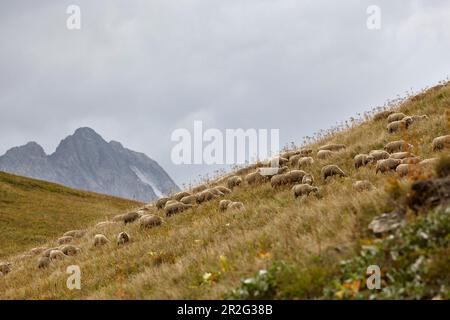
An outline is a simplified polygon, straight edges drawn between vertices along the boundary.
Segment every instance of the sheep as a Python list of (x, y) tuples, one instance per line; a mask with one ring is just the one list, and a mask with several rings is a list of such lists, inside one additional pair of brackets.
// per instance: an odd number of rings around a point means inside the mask
[(163, 209), (165, 205), (165, 204), (171, 199), (167, 197), (163, 197), (163, 198), (158, 199), (155, 204), (158, 209)]
[(151, 228), (159, 226), (162, 224), (162, 220), (159, 216), (153, 215), (148, 215), (141, 217), (139, 220), (139, 224), (141, 228)]
[(393, 111), (385, 110), (387, 111), (383, 111), (379, 112), (373, 116), (373, 120), (376, 121), (383, 120), (387, 118), (387, 117), (393, 113)]
[(353, 188), (359, 192), (368, 191), (370, 191), (374, 189), (375, 188), (373, 184), (370, 181), (366, 180), (358, 180), (353, 184)]
[(339, 151), (346, 148), (346, 145), (342, 144), (329, 144), (322, 146), (318, 149), (319, 151), (324, 150), (335, 151)]
[(402, 160), (389, 158), (389, 159), (378, 160), (376, 167), (376, 173), (380, 172), (383, 173), (390, 170), (395, 170), (398, 165), (400, 165), (401, 161)]
[(334, 154), (334, 152), (330, 150), (321, 150), (317, 152), (317, 158), (321, 160), (324, 160), (330, 157)]
[(204, 202), (209, 201), (214, 199), (218, 196), (211, 191), (210, 189), (207, 189), (201, 192), (196, 195), (197, 199), (197, 202), (200, 204)]
[(286, 173), (287, 182), (288, 184), (292, 184), (301, 183), (303, 178), (307, 173), (305, 171), (301, 170), (292, 170)]
[(392, 134), (398, 132), (398, 131), (408, 129), (409, 126), (412, 122), (412, 120), (401, 120), (397, 121), (394, 121), (388, 124), (387, 127), (387, 131)]
[(70, 236), (74, 238), (82, 238), (86, 233), (86, 231), (84, 230), (70, 230), (72, 231), (68, 231), (62, 235), (65, 236)]
[(311, 185), (314, 183), (314, 178), (311, 174), (307, 173), (307, 174), (303, 176), (302, 180), (302, 184), (306, 184)]
[(401, 120), (405, 117), (407, 116), (403, 113), (399, 112), (400, 113), (394, 113), (388, 116), (387, 120), (389, 124), (390, 123), (395, 121), (399, 121)]
[(238, 176), (234, 175), (236, 176), (232, 176), (227, 179), (227, 187), (230, 189), (232, 189), (236, 187), (241, 185), (242, 183), (242, 178)]
[(311, 157), (303, 157), (298, 160), (298, 168), (301, 169), (301, 168), (309, 166), (313, 164), (314, 163), (314, 159)]
[(412, 173), (414, 170), (415, 168), (417, 171), (417, 165), (411, 164), (399, 164), (395, 169), (398, 174), (402, 177)]
[(364, 154), (359, 154), (354, 157), (354, 164), (356, 169), (358, 169), (360, 167), (365, 166), (370, 163), (374, 162), (374, 157), (370, 155)]
[(71, 245), (64, 245), (66, 246), (61, 246), (60, 249), (66, 256), (73, 256), (77, 254), (81, 251), (81, 249), (75, 246)]
[(177, 201), (180, 201), (183, 197), (191, 195), (192, 194), (186, 191), (182, 191), (180, 192), (179, 192), (175, 194), (170, 198)]
[(288, 164), (289, 163), (289, 159), (284, 157), (279, 157), (278, 162), (279, 160), (279, 166), (284, 166)]
[(132, 212), (125, 214), (123, 217), (123, 222), (126, 224), (131, 223), (138, 219), (141, 215), (137, 212)]
[[(180, 213), (192, 207), (192, 205), (188, 204), (180, 203), (182, 202), (176, 202), (178, 203), (173, 203), (168, 206), (165, 207), (165, 213), (167, 217), (169, 217), (175, 214)], [(205, 192), (204, 190), (203, 192)]]
[(450, 149), (450, 135), (444, 135), (446, 136), (442, 136), (435, 138), (432, 142), (432, 148), (433, 152), (441, 151), (446, 149)]
[(329, 177), (335, 176), (336, 175), (340, 177), (347, 177), (348, 175), (340, 168), (336, 165), (325, 165), (321, 170), (321, 174), (325, 180)]
[(261, 175), (259, 171), (257, 171), (246, 175), (245, 180), (249, 186), (250, 185), (260, 184), (267, 181), (269, 179), (265, 176)]
[(396, 159), (400, 159), (401, 160), (406, 158), (411, 157), (411, 153), (407, 152), (396, 152), (398, 153), (394, 153), (390, 155), (390, 158)]
[(172, 205), (173, 204), (175, 204), (179, 202), (180, 201), (174, 200), (170, 199), (172, 200), (167, 201), (165, 205), (164, 204), (164, 209)]
[(103, 221), (98, 223), (95, 226), (95, 228), (103, 228), (115, 225), (118, 223), (114, 221)]
[(59, 250), (59, 248), (57, 247), (53, 247), (55, 248), (49, 248), (43, 251), (42, 254), (43, 257), (49, 257), (51, 252), (51, 251), (55, 250)]
[(397, 140), (399, 141), (394, 141), (389, 143), (384, 146), (384, 150), (390, 153), (394, 153), (404, 151), (409, 151), (413, 149), (413, 147), (412, 145), (407, 143), (403, 140)]
[(57, 249), (58, 250), (52, 250), (49, 255), (49, 258), (51, 261), (56, 260), (60, 260), (65, 258), (66, 256), (61, 250)]
[(197, 186), (193, 188), (191, 189), (193, 190), (191, 190), (193, 194), (206, 190), (208, 188), (206, 184), (202, 184), (202, 185)]
[(7, 273), (11, 272), (11, 268), (12, 264), (9, 262), (2, 262), (4, 263), (0, 263), (0, 273), (2, 273), (4, 275), (9, 274)]
[(245, 209), (245, 207), (243, 203), (241, 202), (232, 202), (232, 203), (228, 205), (227, 209), (229, 210), (236, 211), (244, 211)]
[(74, 237), (70, 236), (62, 236), (64, 237), (60, 237), (57, 241), (59, 245), (66, 244), (72, 242), (74, 239)]
[(419, 165), (423, 167), (433, 167), (438, 163), (439, 159), (437, 158), (428, 158), (430, 159), (425, 159), (419, 162)]
[(197, 203), (197, 196), (195, 195), (191, 195), (184, 197), (179, 201), (185, 204), (189, 204), (193, 205)]
[(42, 247), (38, 247), (30, 249), (29, 253), (32, 255), (37, 255), (42, 253), (48, 248)]
[(281, 154), (280, 155), (281, 158), (289, 159), (291, 157), (295, 155), (307, 156), (312, 153), (312, 149), (296, 149), (298, 150), (288, 151)]
[(373, 150), (369, 152), (369, 156), (370, 156), (376, 161), (389, 158), (390, 156), (390, 155), (387, 151), (383, 150)]
[(215, 188), (211, 188), (208, 190), (216, 196), (219, 197), (221, 196), (224, 196), (224, 193), (223, 193), (217, 189)]
[(105, 235), (101, 234), (96, 234), (94, 237), (94, 246), (102, 246), (108, 244), (110, 241)]
[(296, 154), (298, 155), (295, 155), (289, 158), (289, 165), (292, 167), (297, 167), (298, 165), (299, 160), (304, 156), (300, 155)]
[(416, 156), (412, 157), (409, 157), (401, 159), (401, 164), (418, 164), (421, 160), (421, 158)]
[(50, 265), (51, 259), (50, 261), (49, 257), (42, 256), (38, 261), (38, 268), (41, 269), (46, 268)]
[(232, 202), (231, 200), (221, 200), (219, 203), (219, 210), (222, 211), (226, 211), (228, 207)]
[(128, 233), (124, 232), (120, 232), (117, 237), (117, 245), (123, 245), (129, 242), (130, 241), (130, 237)]
[(311, 194), (312, 193), (318, 193), (319, 191), (318, 187), (314, 187), (308, 184), (297, 184), (293, 186), (291, 190), (293, 194), (294, 198), (299, 198), (297, 197), (306, 195), (307, 196)]
[(229, 188), (222, 186), (215, 186), (217, 187), (212, 188), (217, 190), (219, 191), (223, 194), (227, 194), (231, 193), (231, 190)]
[(287, 178), (286, 174), (278, 174), (273, 176), (272, 176), (270, 181), (272, 188), (276, 188), (281, 186), (287, 183)]

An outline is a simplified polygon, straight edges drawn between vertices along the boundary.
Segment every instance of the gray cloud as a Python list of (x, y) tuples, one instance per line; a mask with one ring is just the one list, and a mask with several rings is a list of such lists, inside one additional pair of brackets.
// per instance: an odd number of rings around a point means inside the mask
[[(217, 167), (199, 166), (175, 166), (170, 162), (171, 132), (178, 127), (192, 128), (194, 120), (203, 120), (205, 127), (228, 128), (280, 128), (282, 144), (292, 141), (300, 141), (302, 137), (375, 106), (412, 88), (416, 90), (448, 77), (450, 63), (447, 56), (450, 51), (450, 3), (446, 1), (376, 1), (382, 11), (382, 30), (373, 32), (366, 28), (366, 9), (373, 1), (331, 1), (258, 0), (110, 1), (19, 1), (3, 2), (0, 18), (0, 152), (33, 139), (42, 144), (47, 152), (53, 152), (60, 139), (82, 126), (90, 126), (109, 140), (118, 140), (131, 149), (144, 152), (159, 162), (179, 182), (187, 182), (198, 174), (213, 171)], [(82, 26), (81, 31), (68, 31), (65, 26), (67, 15), (65, 11), (69, 3), (81, 6)]]

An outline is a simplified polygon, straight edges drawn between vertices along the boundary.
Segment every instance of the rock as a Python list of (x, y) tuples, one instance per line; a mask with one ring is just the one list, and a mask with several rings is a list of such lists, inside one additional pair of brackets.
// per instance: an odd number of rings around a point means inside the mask
[(405, 209), (399, 209), (389, 213), (385, 213), (375, 218), (371, 222), (368, 227), (374, 234), (381, 234), (394, 231), (406, 223), (404, 218), (405, 214)]

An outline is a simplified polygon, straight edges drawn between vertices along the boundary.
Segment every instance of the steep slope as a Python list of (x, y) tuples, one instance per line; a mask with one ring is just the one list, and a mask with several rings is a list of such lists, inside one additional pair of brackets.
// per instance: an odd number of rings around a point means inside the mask
[(42, 244), (69, 228), (83, 228), (95, 221), (138, 206), (139, 202), (71, 189), (60, 185), (22, 177), (0, 172), (0, 244), (0, 257)]
[(13, 148), (0, 158), (0, 170), (20, 175), (58, 183), (75, 188), (132, 199), (143, 201), (150, 201), (161, 195), (180, 190), (166, 172), (153, 160), (149, 158), (144, 154), (125, 149), (120, 143), (116, 142), (107, 143), (100, 135), (90, 128), (81, 128), (76, 130), (74, 134), (62, 140), (53, 155), (47, 156), (42, 148), (36, 143), (29, 143), (25, 146)]
[[(357, 154), (383, 148), (388, 142), (402, 139), (414, 145), (414, 153), (424, 159), (441, 156), (449, 153), (433, 150), (431, 144), (435, 137), (449, 134), (450, 83), (431, 89), (392, 107), (392, 111), (401, 111), (408, 115), (428, 115), (427, 119), (414, 124), (410, 129), (391, 134), (386, 131), (386, 117), (373, 117), (374, 112), (366, 114), (363, 119), (351, 122), (344, 128), (330, 130), (309, 142), (305, 147), (313, 149), (314, 164), (305, 169), (315, 177), (315, 183), (320, 189), (320, 195), (294, 199), (289, 187), (275, 189), (267, 182), (256, 185), (242, 184), (225, 198), (243, 202), (246, 209), (240, 212), (219, 211), (219, 198), (194, 207), (174, 216), (166, 217), (163, 210), (150, 209), (165, 220), (162, 226), (144, 230), (138, 223), (117, 223), (103, 229), (91, 227), (85, 237), (73, 243), (82, 249), (80, 254), (52, 263), (47, 269), (37, 270), (37, 257), (18, 258), (12, 255), (9, 260), (16, 261), (10, 273), (0, 279), (0, 297), (9, 299), (24, 298), (65, 298), (69, 299), (108, 298), (210, 299), (227, 297), (232, 293), (245, 298), (245, 292), (252, 285), (262, 293), (259, 297), (280, 298), (322, 298), (324, 287), (331, 284), (342, 260), (353, 256), (358, 248), (374, 239), (366, 228), (373, 218), (396, 208), (396, 193), (407, 191), (412, 182), (424, 177), (412, 175), (402, 178), (394, 171), (376, 174), (374, 164), (356, 169), (352, 158)], [(121, 247), (114, 242), (99, 248), (92, 246), (93, 235), (100, 232), (113, 240), (123, 230), (130, 234), (131, 242)], [(66, 266), (72, 264), (79, 265), (82, 271), (82, 290), (68, 290), (65, 285), (67, 279)], [(317, 148), (328, 143), (346, 144), (346, 148), (323, 160), (316, 158)], [(320, 169), (329, 164), (338, 164), (349, 177), (323, 179)], [(369, 180), (377, 189), (365, 192), (356, 192), (352, 184), (357, 180)], [(242, 287), (241, 279), (249, 278), (245, 283), (248, 287)], [(408, 218), (414, 221), (414, 213), (408, 213)], [(50, 241), (47, 246), (56, 246), (55, 241)], [(361, 275), (366, 277), (366, 269), (362, 268)], [(35, 278), (36, 269), (41, 276)]]

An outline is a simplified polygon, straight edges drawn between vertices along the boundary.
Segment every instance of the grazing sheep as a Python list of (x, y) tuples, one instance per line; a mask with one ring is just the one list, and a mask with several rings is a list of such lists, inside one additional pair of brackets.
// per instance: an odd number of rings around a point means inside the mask
[(413, 155), (409, 152), (396, 152), (398, 153), (394, 153), (390, 155), (390, 158), (396, 159), (400, 159), (401, 160), (412, 156)]
[(125, 214), (123, 217), (123, 222), (126, 224), (131, 223), (138, 219), (141, 215), (137, 212), (132, 212)]
[(180, 201), (174, 200), (171, 200), (167, 201), (164, 207), (164, 209), (167, 207), (171, 206), (170, 205), (178, 203)]
[(289, 158), (279, 157), (279, 163), (278, 163), (280, 167), (287, 165), (289, 163), (289, 159), (287, 159)]
[(43, 251), (42, 256), (47, 257), (49, 257), (51, 252), (51, 251), (55, 250), (59, 250), (59, 248), (57, 247), (53, 247), (55, 248), (49, 248)]
[(286, 174), (278, 174), (273, 176), (272, 176), (270, 181), (272, 188), (276, 188), (286, 184), (287, 182), (287, 178)]
[(297, 198), (300, 196), (307, 196), (312, 193), (318, 193), (319, 191), (318, 187), (314, 187), (308, 184), (297, 184), (293, 186), (291, 190), (292, 192), (294, 197)]
[(37, 255), (42, 253), (46, 250), (48, 249), (44, 247), (35, 247), (37, 248), (33, 248), (28, 252), (32, 255)]
[(303, 155), (299, 154), (297, 155), (295, 155), (289, 158), (289, 164), (290, 166), (296, 168), (294, 167), (298, 167), (300, 159), (307, 158), (309, 157), (304, 157)]
[(412, 122), (412, 119), (408, 119), (410, 120), (404, 120), (394, 121), (388, 124), (387, 127), (387, 131), (392, 134), (398, 132), (398, 131), (408, 129), (408, 128)]
[(219, 197), (224, 196), (224, 193), (223, 193), (217, 189), (215, 188), (211, 188), (208, 190), (216, 196)]
[(319, 151), (323, 150), (334, 151), (339, 151), (346, 148), (347, 147), (343, 144), (329, 144), (322, 146), (318, 149)]
[(100, 246), (108, 244), (110, 241), (105, 235), (101, 234), (96, 234), (94, 237), (94, 246)]
[(60, 247), (60, 250), (67, 256), (73, 256), (78, 254), (81, 250), (81, 249), (75, 246), (71, 245), (67, 245)]
[(450, 135), (444, 135), (446, 136), (441, 136), (434, 139), (432, 143), (432, 148), (433, 152), (442, 151), (440, 150), (450, 149)]
[(395, 169), (398, 174), (402, 177), (412, 173), (413, 171), (418, 169), (417, 165), (411, 164), (399, 164)]
[(144, 216), (139, 219), (139, 223), (141, 228), (152, 228), (158, 226), (159, 226), (162, 224), (162, 220), (159, 216), (153, 215), (148, 215)]
[(82, 238), (86, 233), (86, 231), (84, 230), (70, 230), (72, 231), (68, 231), (62, 235), (65, 236), (70, 236), (74, 238)]
[(219, 191), (223, 194), (227, 194), (231, 193), (231, 190), (229, 188), (222, 186), (215, 186), (217, 187), (212, 188), (217, 190)]
[(334, 152), (330, 150), (321, 150), (317, 152), (317, 158), (323, 160), (324, 160), (330, 157), (334, 154)]
[(260, 184), (265, 182), (269, 179), (265, 176), (261, 175), (259, 171), (257, 171), (252, 173), (251, 173), (246, 176), (245, 179), (247, 183), (247, 184), (251, 185)]
[[(169, 217), (175, 214), (180, 213), (192, 207), (192, 205), (188, 204), (180, 203), (182, 202), (176, 202), (178, 203), (173, 203), (168, 206), (166, 205), (165, 209), (165, 213), (167, 217)], [(202, 193), (205, 192), (204, 190)]]
[(398, 165), (400, 165), (401, 161), (402, 160), (389, 158), (389, 159), (378, 160), (376, 167), (376, 173), (380, 172), (383, 173), (390, 170), (395, 170)]
[(191, 190), (193, 194), (198, 193), (207, 189), (208, 188), (206, 184), (202, 184), (202, 185), (197, 186), (193, 188), (191, 189), (193, 190)]
[(60, 237), (57, 241), (59, 245), (66, 244), (72, 242), (74, 239), (74, 237), (70, 236), (62, 236), (64, 237)]
[(185, 204), (189, 204), (193, 205), (197, 203), (197, 196), (195, 195), (191, 195), (184, 197), (179, 201)]
[(180, 201), (183, 197), (191, 195), (192, 194), (186, 191), (182, 191), (180, 192), (179, 192), (175, 194), (171, 197), (173, 200)]
[(312, 165), (314, 163), (314, 159), (311, 157), (303, 157), (298, 160), (298, 167), (299, 169)]
[(387, 120), (389, 124), (390, 123), (395, 121), (399, 121), (401, 120), (405, 117), (407, 116), (405, 114), (400, 112), (401, 113), (394, 113), (388, 116)]
[(2, 262), (4, 263), (0, 263), (0, 272), (4, 275), (9, 274), (7, 273), (11, 272), (11, 268), (12, 264), (8, 262)]
[(397, 140), (399, 141), (394, 141), (389, 143), (384, 146), (384, 150), (385, 150), (390, 153), (393, 153), (405, 151), (409, 151), (413, 149), (413, 147), (412, 145), (407, 143), (403, 140)]
[(290, 184), (294, 184), (301, 183), (303, 178), (307, 173), (305, 171), (301, 170), (291, 170), (284, 175), (286, 175), (287, 183)]
[(129, 242), (130, 241), (130, 237), (128, 233), (124, 232), (120, 232), (117, 237), (117, 244), (119, 245), (123, 245)]
[(241, 202), (232, 202), (232, 203), (228, 205), (227, 209), (233, 211), (244, 211), (245, 209), (245, 207), (243, 203)]
[(57, 249), (58, 250), (52, 250), (49, 255), (49, 258), (51, 261), (56, 260), (61, 260), (65, 258), (66, 256), (61, 250)]
[(428, 158), (430, 159), (425, 159), (419, 162), (419, 166), (420, 165), (423, 167), (434, 167), (439, 161), (439, 159), (437, 158)]
[(50, 261), (49, 257), (43, 256), (38, 260), (38, 268), (42, 269), (47, 267), (50, 265), (51, 259)]
[(314, 183), (314, 177), (310, 174), (308, 173), (304, 175), (302, 179), (302, 184), (306, 184), (311, 185)]
[(228, 207), (232, 202), (231, 200), (221, 200), (219, 203), (219, 210), (222, 211), (226, 211)]
[(163, 197), (163, 198), (158, 199), (155, 204), (158, 209), (163, 209), (165, 205), (165, 204), (171, 199), (167, 197)]
[(373, 120), (376, 121), (383, 120), (387, 118), (387, 117), (393, 113), (392, 111), (386, 110), (387, 111), (383, 111), (379, 112), (373, 116)]
[(209, 189), (207, 189), (201, 192), (196, 195), (197, 198), (197, 202), (200, 204), (204, 202), (212, 200), (216, 198), (218, 196)]
[(340, 177), (347, 177), (347, 174), (340, 168), (336, 165), (325, 165), (321, 170), (321, 174), (325, 180), (329, 177), (335, 176), (336, 175)]
[(418, 164), (421, 160), (421, 158), (416, 156), (414, 157), (409, 157), (401, 159), (401, 164)]
[(360, 167), (365, 166), (370, 163), (374, 162), (374, 157), (366, 154), (359, 154), (354, 157), (354, 164), (356, 169), (358, 169)]
[(373, 184), (370, 181), (366, 180), (358, 180), (360, 181), (356, 181), (353, 185), (354, 189), (358, 191), (358, 192), (369, 191), (373, 190), (375, 188)]
[(376, 161), (389, 158), (390, 156), (390, 155), (387, 151), (383, 150), (373, 150), (369, 152), (369, 156), (370, 156)]
[(233, 189), (233, 188), (241, 185), (242, 183), (242, 178), (238, 176), (232, 176), (228, 178), (227, 182), (227, 186), (229, 189)]
[(95, 226), (95, 228), (103, 228), (115, 225), (118, 223), (114, 221), (103, 221), (98, 223)]

